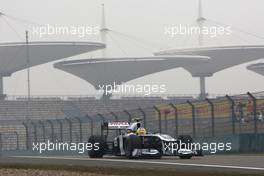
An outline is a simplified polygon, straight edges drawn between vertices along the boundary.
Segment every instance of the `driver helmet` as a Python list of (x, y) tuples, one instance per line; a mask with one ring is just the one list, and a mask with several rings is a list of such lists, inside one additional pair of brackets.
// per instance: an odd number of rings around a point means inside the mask
[(146, 135), (146, 133), (147, 133), (145, 128), (141, 127), (137, 129), (136, 134), (140, 136), (142, 135)]

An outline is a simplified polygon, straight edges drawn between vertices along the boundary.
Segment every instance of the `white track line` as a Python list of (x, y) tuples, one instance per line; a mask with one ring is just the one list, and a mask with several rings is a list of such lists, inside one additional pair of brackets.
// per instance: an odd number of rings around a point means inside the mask
[(217, 165), (199, 164), (183, 163), (165, 162), (156, 161), (136, 160), (118, 159), (101, 159), (83, 158), (76, 158), (58, 157), (49, 157), (27, 156), (16, 156), (13, 158), (24, 158), (49, 159), (57, 159), (66, 160), (70, 160), (91, 161), (98, 161), (115, 162), (119, 162), (134, 163), (153, 164), (166, 165), (185, 166), (204, 167), (215, 168), (219, 168), (236, 169), (251, 170), (255, 170), (264, 171), (264, 168), (254, 167), (233, 166), (227, 165)]

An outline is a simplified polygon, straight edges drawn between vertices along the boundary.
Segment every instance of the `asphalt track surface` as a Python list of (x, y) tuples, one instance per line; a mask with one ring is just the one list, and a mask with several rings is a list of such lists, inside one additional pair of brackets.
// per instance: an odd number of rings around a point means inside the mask
[(83, 156), (74, 157), (72, 156), (16, 156), (0, 158), (0, 164), (22, 164), (51, 165), (76, 166), (99, 167), (97, 166), (108, 168), (121, 168), (159, 169), (173, 170), (212, 171), (220, 171), (244, 173), (264, 173), (264, 155), (210, 155), (212, 156), (196, 157), (189, 160), (183, 160), (176, 157), (164, 157), (158, 160), (148, 159), (143, 159), (129, 160), (121, 157), (117, 157), (107, 156), (101, 159), (94, 159)]

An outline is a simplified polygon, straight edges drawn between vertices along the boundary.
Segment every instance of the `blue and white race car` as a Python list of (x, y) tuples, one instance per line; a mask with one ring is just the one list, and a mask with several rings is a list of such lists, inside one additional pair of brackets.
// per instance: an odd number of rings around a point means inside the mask
[[(100, 158), (107, 154), (118, 156), (124, 156), (130, 159), (135, 158), (152, 158), (159, 159), (163, 156), (178, 156), (182, 159), (189, 159), (195, 156), (202, 156), (202, 152), (190, 149), (188, 149), (187, 145), (192, 143), (192, 138), (189, 136), (180, 136), (176, 139), (166, 134), (152, 133), (148, 133), (145, 128), (143, 128), (139, 119), (136, 119), (134, 123), (122, 122), (104, 122), (101, 126), (102, 135), (94, 135), (90, 137), (88, 142), (93, 145), (97, 145), (98, 148), (88, 151), (88, 155), (92, 158)], [(115, 131), (119, 134), (110, 141), (108, 136), (110, 131)]]

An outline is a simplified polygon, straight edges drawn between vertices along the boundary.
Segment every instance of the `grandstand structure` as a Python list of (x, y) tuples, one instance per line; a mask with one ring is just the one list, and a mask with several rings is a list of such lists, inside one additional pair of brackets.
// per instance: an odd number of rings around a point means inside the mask
[(27, 43), (23, 42), (9, 43), (1, 43), (0, 46), (0, 88), (0, 94), (3, 100), (4, 99), (3, 84), (3, 77), (8, 77), (12, 75), (12, 73), (34, 66), (61, 59), (73, 56), (92, 51), (104, 48), (105, 46), (104, 44), (97, 42), (65, 42), (61, 41), (57, 42), (53, 41), (51, 42), (31, 42)]
[(264, 76), (264, 63), (256, 63), (258, 64), (253, 64), (248, 66), (247, 69), (259, 74), (263, 76)]
[[(168, 55), (196, 55), (207, 56), (211, 58), (210, 62), (201, 66), (202, 67), (193, 65), (184, 68), (191, 73), (193, 77), (196, 77), (200, 79), (200, 98), (203, 99), (207, 97), (206, 86), (206, 77), (212, 77), (214, 73), (221, 71), (225, 69), (251, 61), (260, 59), (264, 57), (264, 45), (243, 45), (231, 46), (225, 45), (227, 46), (208, 47), (204, 46), (205, 42), (204, 34), (200, 31), (198, 38), (198, 48), (169, 49), (161, 51), (156, 52), (153, 54), (157, 56)], [(203, 7), (202, 0), (199, 0), (198, 9), (198, 14), (196, 22), (200, 30), (204, 27), (205, 23), (211, 23), (217, 26), (231, 26), (214, 20), (208, 19), (203, 15)], [(234, 27), (232, 29), (254, 37), (256, 38), (263, 39), (263, 37), (256, 35)]]
[(201, 56), (193, 56), (183, 55), (181, 56), (159, 56), (155, 57), (121, 58), (111, 58), (89, 59), (75, 60), (59, 62), (54, 64), (54, 67), (79, 77), (85, 80), (91, 84), (97, 89), (103, 86), (112, 85), (115, 83), (118, 85), (132, 80), (147, 75), (167, 70), (190, 65), (200, 65), (209, 62), (210, 58)]
[[(103, 59), (95, 59), (91, 60), (87, 59), (62, 62), (54, 64), (54, 67), (65, 71), (85, 80), (91, 84), (97, 89), (99, 84), (102, 85), (108, 84), (109, 85), (115, 82), (119, 84), (150, 74), (175, 68), (182, 67), (191, 73), (193, 77), (197, 77), (200, 78), (200, 98), (203, 99), (209, 96), (206, 90), (206, 77), (211, 77), (217, 72), (224, 70), (228, 68), (252, 61), (260, 59), (264, 57), (264, 45), (241, 45), (233, 46), (233, 45), (206, 47), (204, 46), (204, 37), (203, 33), (200, 33), (198, 39), (198, 47), (196, 48), (173, 49), (155, 52), (153, 57), (143, 58), (141, 60), (148, 59), (149, 62), (145, 62), (145, 64), (138, 64), (139, 58), (135, 61), (131, 58), (106, 58), (106, 49), (102, 49), (102, 53)], [(102, 4), (102, 18), (100, 34), (102, 42), (107, 43), (107, 35), (112, 32), (116, 32), (107, 27), (105, 15), (104, 4)], [(207, 19), (203, 15), (202, 0), (199, 0), (198, 9), (198, 16), (196, 22), (201, 30), (206, 22), (211, 21), (218, 24), (217, 22)], [(158, 68), (154, 69), (153, 64), (158, 63), (158, 62), (150, 61), (159, 57), (170, 57), (168, 56), (174, 57), (174, 64), (166, 65), (166, 61)], [(187, 62), (183, 64), (179, 62), (179, 58), (193, 57), (194, 57), (192, 62)], [(209, 61), (204, 64), (197, 64), (199, 57), (208, 57)], [(129, 59), (133, 62), (123, 61)], [(177, 56), (178, 61), (175, 60)], [(128, 71), (130, 69), (133, 71)]]
[(248, 62), (260, 59), (264, 57), (264, 45), (243, 45), (239, 46), (232, 46), (210, 47), (202, 47), (196, 48), (178, 49), (161, 51), (154, 54), (158, 56), (167, 55), (198, 55), (207, 56), (211, 58), (209, 62), (200, 66), (191, 65), (183, 67), (191, 73), (193, 77), (200, 77), (200, 93), (202, 98), (205, 98), (206, 96), (205, 78), (213, 76), (214, 73), (221, 71), (228, 68)]

